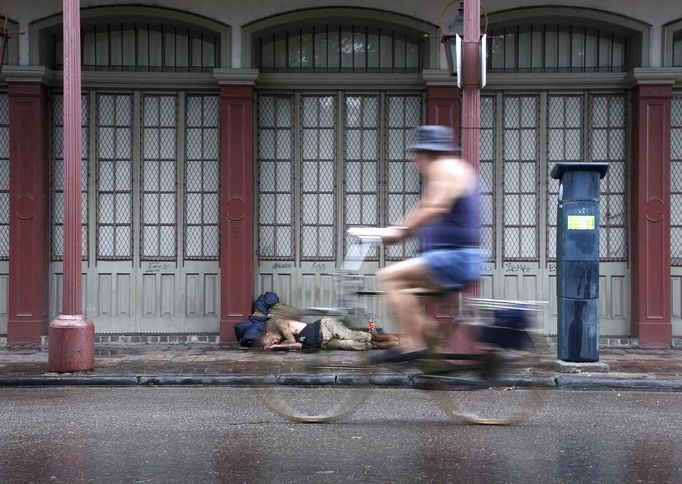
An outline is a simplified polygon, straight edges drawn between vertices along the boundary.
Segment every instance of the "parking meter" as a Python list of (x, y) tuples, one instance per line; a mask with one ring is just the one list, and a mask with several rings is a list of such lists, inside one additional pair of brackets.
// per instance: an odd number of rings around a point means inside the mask
[(609, 163), (559, 162), (552, 168), (551, 177), (560, 181), (558, 197), (557, 242), (558, 345), (557, 350), (559, 360), (571, 362), (595, 362), (599, 360), (599, 230), (600, 220), (599, 201), (600, 195), (599, 182), (606, 175)]

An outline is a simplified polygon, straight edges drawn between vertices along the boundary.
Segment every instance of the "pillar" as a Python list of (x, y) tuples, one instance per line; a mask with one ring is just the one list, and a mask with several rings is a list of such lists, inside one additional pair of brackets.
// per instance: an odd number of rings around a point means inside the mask
[(670, 125), (672, 85), (640, 84), (633, 89), (633, 117), (632, 230), (632, 334), (637, 337), (642, 348), (670, 347), (672, 343), (670, 245)]
[(220, 337), (221, 342), (236, 341), (234, 326), (251, 315), (253, 302), (254, 252), (253, 234), (254, 230), (253, 159), (253, 89), (251, 85), (230, 85), (221, 85), (220, 98), (220, 132), (221, 144), (220, 163), (221, 167), (220, 192), (220, 282), (221, 286)]
[[(460, 105), (459, 92), (456, 86), (452, 85), (429, 85), (427, 88), (426, 98), (427, 106), (427, 119), (426, 124), (448, 126), (453, 128), (456, 137), (459, 138), (460, 132)], [(461, 145), (461, 140), (457, 140)]]
[(10, 105), (10, 233), (8, 345), (40, 345), (42, 336), (47, 333), (48, 315), (48, 268), (49, 258), (48, 227), (49, 223), (48, 202), (49, 193), (48, 142), (48, 90), (40, 70), (18, 73), (5, 68), (3, 73), (8, 83), (8, 93)]

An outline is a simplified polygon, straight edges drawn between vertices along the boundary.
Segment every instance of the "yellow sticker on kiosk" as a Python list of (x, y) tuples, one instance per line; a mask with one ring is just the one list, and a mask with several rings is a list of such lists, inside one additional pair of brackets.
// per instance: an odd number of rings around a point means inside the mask
[(568, 230), (591, 230), (595, 229), (595, 216), (591, 215), (568, 215), (567, 225)]

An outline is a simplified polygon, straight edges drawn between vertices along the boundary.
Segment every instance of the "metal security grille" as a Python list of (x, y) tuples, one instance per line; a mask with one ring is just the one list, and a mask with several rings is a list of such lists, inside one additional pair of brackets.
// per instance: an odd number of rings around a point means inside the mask
[[(52, 260), (62, 260), (64, 251), (64, 168), (63, 103), (63, 95), (53, 95), (52, 100), (52, 132), (51, 144), (52, 166), (52, 221), (53, 225), (52, 236)], [(89, 120), (88, 97), (84, 95), (81, 99), (82, 112), (81, 117), (81, 174), (82, 254), (84, 260), (88, 258), (88, 186)]]
[(416, 34), (412, 35), (387, 29), (358, 25), (322, 25), (308, 28), (296, 28), (269, 34), (257, 40), (258, 50), (257, 58), (260, 70), (264, 72), (367, 72), (372, 73), (387, 72), (420, 72), (422, 38)]
[[(208, 72), (218, 66), (220, 42), (220, 36), (216, 33), (166, 24), (154, 24), (147, 21), (110, 23), (82, 26), (82, 47), (81, 66), (85, 70), (138, 71), (187, 72)], [(63, 70), (63, 42), (61, 30), (53, 36), (51, 44), (54, 50), (55, 69)]]
[(198, 260), (217, 260), (219, 255), (219, 232), (218, 228), (219, 206), (219, 98), (214, 95), (187, 95), (186, 103), (185, 155), (186, 159), (185, 172), (185, 259)]
[(538, 136), (538, 98), (534, 96), (504, 96), (504, 133), (503, 144), (504, 176), (504, 190), (503, 207), (504, 223), (503, 232), (504, 236), (503, 257), (505, 261), (537, 261), (539, 256), (538, 245), (538, 207), (537, 184)]
[(545, 24), (492, 28), (488, 52), (491, 61), (490, 66), (491, 72), (622, 72), (628, 69), (631, 40), (627, 37), (601, 29), (594, 29), (569, 25)]
[(480, 105), (481, 109), (480, 124), (480, 175), (481, 195), (480, 199), (481, 207), (481, 247), (489, 260), (494, 260), (496, 248), (495, 239), (495, 203), (494, 198), (495, 176), (494, 170), (495, 148), (495, 96), (481, 96)]
[(10, 137), (9, 132), (9, 99), (8, 95), (4, 93), (0, 93), (0, 260), (9, 260), (9, 217), (10, 211), (9, 204), (10, 154), (9, 141)]
[(548, 175), (547, 201), (547, 244), (546, 251), (548, 260), (556, 260), (557, 226), (557, 211), (556, 206), (560, 182), (549, 175), (555, 163), (565, 161), (583, 161), (583, 96), (577, 95), (559, 95), (549, 94), (547, 100), (547, 147)]
[(601, 161), (609, 162), (609, 170), (607, 175), (601, 182), (600, 223), (600, 261), (627, 261), (627, 234), (626, 229), (627, 215), (625, 118), (625, 96), (621, 94), (612, 95), (591, 95), (589, 99), (589, 131), (590, 135), (589, 146), (591, 160), (596, 162)]
[(142, 132), (141, 189), (142, 205), (141, 228), (141, 260), (172, 260), (176, 258), (176, 154), (177, 132), (177, 97), (169, 95), (154, 95), (144, 94), (142, 100)]
[[(409, 144), (413, 129), (422, 123), (422, 101), (419, 95), (392, 95), (386, 96), (387, 140), (387, 164), (386, 171), (387, 191), (386, 218), (389, 224), (397, 224), (406, 212), (413, 208), (419, 199), (421, 190), (421, 183), (418, 171), (411, 161), (411, 156), (406, 149)], [(385, 256), (387, 260), (399, 260), (417, 255), (418, 245), (414, 239), (400, 244), (389, 245), (386, 249)]]
[(334, 129), (336, 117), (336, 99), (332, 96), (302, 96), (301, 122), (302, 170), (301, 177), (302, 209), (301, 244), (301, 259), (306, 260), (333, 260), (336, 252), (335, 214), (336, 206), (334, 194), (336, 186), (336, 143)]
[(675, 266), (682, 266), (682, 97), (677, 96), (672, 98), (671, 111), (671, 166), (670, 173), (671, 207), (670, 211), (671, 223), (671, 263)]
[(97, 201), (97, 258), (103, 260), (132, 260), (132, 94), (99, 94), (97, 100), (98, 104), (97, 127), (98, 164)]
[(295, 256), (294, 249), (294, 210), (293, 195), (294, 181), (293, 158), (293, 96), (280, 96), (262, 95), (258, 97), (258, 168), (259, 212), (258, 255), (263, 260), (272, 259), (293, 260)]
[[(345, 144), (344, 148), (345, 170), (344, 211), (345, 219), (344, 235), (349, 227), (358, 226), (377, 226), (379, 222), (378, 198), (379, 192), (379, 148), (378, 144), (379, 128), (379, 96), (347, 96), (345, 100)], [(376, 248), (372, 248), (372, 252), (367, 256), (375, 260), (378, 255)], [(346, 252), (348, 248), (348, 240), (346, 240)]]

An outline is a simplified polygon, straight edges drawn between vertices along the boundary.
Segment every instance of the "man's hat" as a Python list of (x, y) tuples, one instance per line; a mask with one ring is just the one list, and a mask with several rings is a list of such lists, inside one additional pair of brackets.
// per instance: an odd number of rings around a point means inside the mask
[(458, 152), (462, 149), (454, 142), (452, 129), (446, 126), (430, 125), (424, 126), (418, 126), (413, 132), (413, 138), (408, 150), (413, 151), (451, 152)]

